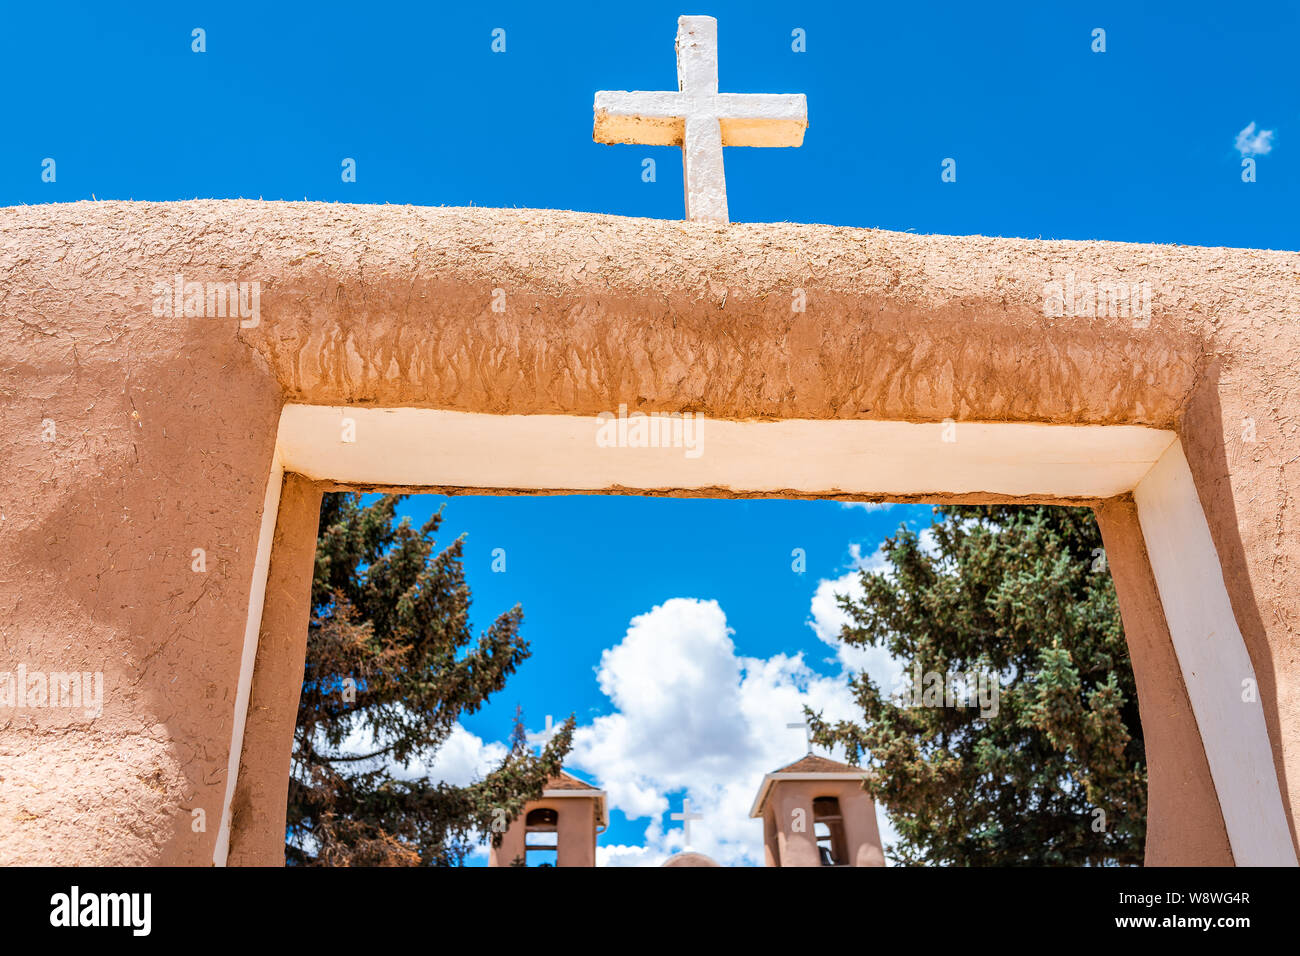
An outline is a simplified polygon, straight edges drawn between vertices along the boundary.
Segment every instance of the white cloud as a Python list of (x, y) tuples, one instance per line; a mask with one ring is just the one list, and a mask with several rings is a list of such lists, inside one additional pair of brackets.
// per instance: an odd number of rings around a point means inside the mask
[(1262, 130), (1256, 131), (1256, 123), (1253, 121), (1236, 135), (1235, 147), (1243, 157), (1258, 155), (1264, 155), (1270, 152), (1272, 148), (1272, 140), (1276, 130)]
[[(457, 724), (430, 761), (426, 761), (416, 754), (406, 766), (387, 755), (351, 763), (350, 769), (359, 772), (383, 767), (393, 779), (411, 781), (427, 777), (434, 783), (445, 782), (455, 786), (465, 786), (483, 778), (498, 767), (506, 757), (507, 747), (500, 742), (486, 741)], [(375, 752), (380, 745), (372, 730), (354, 721), (351, 729), (337, 748), (330, 748), (322, 735), (317, 738), (317, 745), (321, 750), (343, 754), (363, 754)], [(485, 837), (475, 843), (472, 835), (470, 857), (487, 857), (488, 849)]]
[(845, 508), (859, 508), (868, 511), (882, 511), (891, 509), (898, 503), (894, 502), (871, 502), (849, 501), (844, 501), (840, 504)]
[(667, 857), (654, 847), (630, 845), (596, 845), (596, 866), (630, 867), (643, 866), (659, 866)]
[(785, 725), (801, 720), (805, 703), (834, 720), (854, 716), (855, 708), (845, 678), (820, 675), (806, 665), (801, 654), (754, 658), (738, 656), (723, 610), (715, 601), (676, 597), (633, 619), (621, 643), (604, 651), (597, 673), (601, 688), (617, 710), (577, 729), (569, 763), (592, 774), (607, 791), (610, 804), (632, 819), (650, 817), (642, 846), (600, 846), (598, 864), (656, 866), (685, 847), (680, 821), (664, 829), (664, 811), (680, 812), (683, 792), (703, 818), (691, 824), (691, 847), (726, 865), (762, 865), (762, 824), (747, 815), (763, 775), (798, 758), (805, 748), (799, 731)]
[(507, 754), (507, 746), (498, 742), (488, 742), (466, 730), (459, 723), (454, 726), (451, 734), (438, 750), (433, 760), (426, 766), (412, 767), (412, 773), (416, 775), (427, 772), (431, 780), (457, 786), (464, 786), (481, 779), (501, 765)]
[(866, 558), (862, 556), (860, 543), (849, 544), (850, 566), (856, 570), (866, 570), (872, 572), (886, 572), (892, 567), (886, 559), (882, 548), (878, 546), (876, 550)]
[[(880, 547), (864, 559), (859, 544), (850, 544), (851, 569), (836, 579), (820, 579), (811, 601), (809, 625), (820, 640), (836, 651), (836, 659), (844, 670), (853, 673), (866, 673), (881, 688), (888, 692), (894, 687), (903, 671), (902, 664), (891, 656), (883, 646), (861, 647), (848, 645), (838, 640), (842, 628), (851, 622), (848, 614), (839, 607), (837, 598), (844, 595), (855, 601), (864, 595), (859, 572), (863, 570), (892, 577), (892, 568)], [(938, 554), (933, 532), (928, 526), (917, 535), (922, 553), (932, 556)]]
[(819, 639), (835, 651), (836, 659), (845, 672), (868, 674), (877, 685), (887, 689), (893, 687), (902, 669), (883, 646), (865, 647), (849, 645), (840, 641), (839, 636), (843, 627), (851, 621), (848, 614), (839, 607), (837, 600), (841, 595), (857, 601), (864, 595), (858, 569), (834, 579), (820, 581), (811, 601), (811, 617), (808, 623)]
[[(465, 786), (484, 777), (502, 763), (508, 751), (503, 743), (486, 741), (457, 724), (430, 760), (426, 761), (419, 755), (414, 755), (408, 764), (402, 765), (388, 755), (352, 762), (349, 768), (361, 772), (384, 767), (395, 780), (418, 780), (428, 776), (434, 783), (445, 782), (455, 786)], [(372, 730), (355, 721), (351, 729), (337, 748), (329, 748), (323, 737), (318, 738), (318, 746), (323, 750), (345, 755), (372, 753), (381, 746)]]

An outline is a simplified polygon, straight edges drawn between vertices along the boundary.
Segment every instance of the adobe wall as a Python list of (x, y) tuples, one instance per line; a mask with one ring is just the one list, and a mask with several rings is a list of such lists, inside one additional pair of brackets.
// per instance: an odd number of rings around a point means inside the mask
[[(712, 225), (559, 212), (202, 201), (164, 204), (92, 202), (0, 210), (0, 632), (4, 660), (33, 670), (103, 671), (106, 697), (101, 717), (45, 708), (0, 712), (0, 862), (211, 864), (227, 782), (231, 729), (262, 508), (280, 406), (289, 402), (412, 406), (496, 413), (594, 414), (618, 408), (700, 412), (715, 419), (846, 418), (1158, 425), (1181, 434), (1257, 676), (1292, 832), (1300, 782), (1300, 669), (1293, 636), (1300, 600), (1296, 488), (1299, 254), (1287, 252), (915, 235), (809, 225)], [(1126, 318), (1044, 317), (1043, 284), (1070, 272), (1080, 279), (1149, 281), (1154, 315), (1146, 329)], [(241, 330), (237, 319), (154, 316), (153, 287), (179, 273), (189, 282), (260, 281), (260, 324)], [(257, 687), (253, 696), (284, 719), (294, 688)], [(1142, 702), (1148, 739), (1174, 739), (1177, 723), (1163, 731)], [(1180, 682), (1167, 669), (1158, 693), (1178, 697)], [(207, 570), (191, 570), (201, 547)]]
[[(799, 867), (820, 867), (822, 863), (814, 825), (814, 799), (834, 796), (838, 801), (843, 822), (845, 849), (848, 855), (845, 865), (860, 867), (886, 866), (874, 802), (857, 781), (778, 780), (772, 785), (763, 814), (764, 828), (764, 857), (766, 866)], [(800, 827), (793, 826), (796, 820), (800, 821)]]
[[(489, 849), (489, 867), (506, 867), (514, 865), (515, 859), (525, 859), (527, 837), (525, 821), (528, 813), (537, 809), (552, 809), (557, 813), (555, 867), (594, 867), (596, 863), (595, 850), (597, 829), (596, 800), (569, 797), (529, 801), (521, 812), (509, 825), (503, 834), (500, 845)], [(540, 846), (541, 839), (535, 838)]]
[(247, 721), (242, 747), (238, 783), (233, 802), (228, 865), (283, 865), (290, 761), (299, 702), (297, 690), (303, 680), (310, 615), (310, 598), (323, 487), (293, 474), (285, 477), (276, 523)]
[(1109, 569), (1115, 584), (1138, 693), (1148, 771), (1147, 816), (1145, 863), (1149, 866), (1188, 864), (1215, 866), (1233, 865), (1233, 856), (1205, 751), (1198, 736), (1187, 731), (1197, 726), (1146, 552), (1135, 506), (1131, 496), (1104, 501), (1095, 508)]

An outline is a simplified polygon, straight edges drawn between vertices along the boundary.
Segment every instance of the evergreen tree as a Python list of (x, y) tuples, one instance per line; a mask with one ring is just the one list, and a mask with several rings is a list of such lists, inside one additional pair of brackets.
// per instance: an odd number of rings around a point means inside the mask
[[(851, 761), (874, 772), (866, 788), (887, 808), (901, 838), (894, 853), (903, 864), (960, 865), (1094, 865), (1141, 864), (1145, 832), (1146, 765), (1134, 680), (1113, 586), (1094, 517), (1088, 508), (942, 505), (930, 530), (932, 547), (905, 527), (882, 544), (888, 572), (862, 572), (863, 597), (839, 599), (850, 618), (840, 637), (851, 646), (882, 646), (905, 665), (906, 690), (878, 687), (865, 674), (854, 679), (853, 690), (863, 719), (829, 724), (810, 714), (816, 741), (823, 746), (844, 745)], [(976, 707), (928, 706), (911, 695), (917, 665), (921, 674), (985, 673), (999, 678), (1001, 690), (995, 714), (983, 718)]]
[(528, 799), (538, 798), (570, 747), (574, 721), (570, 716), (538, 757), (527, 747), (518, 711), (507, 755), (499, 766), (481, 780), (461, 788), (429, 780), (426, 769), (462, 714), (474, 714), (530, 654), (527, 643), (519, 634), (523, 611), (518, 606), (500, 616), (475, 642), (469, 626), (470, 593), (462, 572), (462, 539), (435, 554), (434, 535), (442, 521), (441, 509), (418, 531), (407, 518), (395, 524), (395, 505), (406, 496), (387, 495), (367, 506), (358, 494), (326, 494), (321, 510), (305, 668), (295, 733), (287, 819), (286, 856), (291, 865), (458, 865), (480, 835), (500, 833)]

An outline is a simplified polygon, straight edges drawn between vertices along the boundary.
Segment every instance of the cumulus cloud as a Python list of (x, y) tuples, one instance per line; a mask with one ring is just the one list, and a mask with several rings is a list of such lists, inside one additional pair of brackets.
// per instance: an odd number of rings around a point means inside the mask
[[(416, 754), (407, 764), (399, 763), (388, 754), (353, 762), (350, 768), (361, 771), (384, 768), (392, 778), (411, 781), (427, 777), (436, 783), (445, 782), (454, 786), (465, 786), (484, 777), (501, 764), (507, 753), (506, 745), (498, 742), (486, 741), (456, 723), (447, 738), (429, 761)], [(371, 730), (354, 720), (353, 725), (337, 748), (330, 748), (322, 735), (318, 739), (318, 746), (325, 751), (330, 750), (345, 755), (369, 754), (381, 748), (381, 742)]]
[(1268, 154), (1272, 148), (1272, 140), (1276, 130), (1257, 130), (1256, 123), (1252, 121), (1249, 125), (1240, 131), (1236, 136), (1235, 147), (1243, 157)]
[(898, 503), (894, 502), (874, 502), (852, 501), (844, 501), (840, 504), (845, 508), (858, 508), (869, 511), (882, 511), (891, 509)]
[(675, 597), (632, 619), (622, 642), (604, 651), (596, 673), (601, 688), (617, 709), (577, 729), (569, 764), (591, 773), (607, 791), (610, 804), (630, 818), (649, 818), (642, 846), (606, 845), (598, 849), (599, 865), (655, 866), (686, 847), (680, 822), (664, 827), (664, 812), (680, 812), (682, 795), (703, 818), (691, 824), (691, 849), (708, 854), (724, 865), (762, 865), (762, 823), (749, 818), (749, 810), (764, 774), (797, 759), (806, 747), (799, 731), (785, 726), (801, 719), (805, 703), (837, 720), (855, 715), (846, 680), (815, 673), (798, 654), (753, 659), (738, 654), (723, 610), (716, 601)]
[[(428, 777), (434, 783), (444, 782), (455, 786), (465, 786), (482, 779), (499, 766), (507, 755), (507, 747), (499, 742), (484, 740), (456, 723), (449, 735), (429, 761), (416, 754), (408, 764), (400, 764), (388, 754), (351, 763), (351, 769), (361, 772), (383, 768), (394, 779), (411, 781)], [(374, 753), (382, 745), (373, 732), (356, 721), (334, 752), (355, 755)], [(487, 857), (488, 848), (485, 838), (471, 848), (470, 857)], [(317, 745), (323, 750), (331, 750), (323, 736), (317, 737)]]
[[(838, 599), (841, 595), (857, 601), (864, 595), (859, 572), (864, 571), (892, 576), (892, 567), (886, 560), (881, 547), (865, 558), (858, 543), (850, 546), (850, 569), (837, 578), (820, 580), (812, 598), (808, 623), (820, 640), (836, 652), (836, 659), (844, 671), (855, 674), (864, 672), (880, 687), (888, 692), (894, 687), (903, 671), (903, 666), (882, 647), (856, 647), (841, 642), (839, 637), (844, 626), (850, 623), (849, 615), (839, 607)], [(932, 529), (927, 527), (918, 534), (919, 545), (923, 553), (935, 556), (937, 552)]]
[(845, 673), (867, 673), (880, 687), (892, 687), (902, 669), (883, 647), (856, 647), (840, 642), (839, 636), (844, 626), (850, 623), (849, 615), (839, 607), (838, 600), (842, 595), (856, 601), (864, 595), (859, 572), (863, 570), (888, 573), (889, 566), (879, 549), (867, 558), (862, 557), (859, 545), (850, 545), (851, 568), (842, 575), (833, 579), (820, 579), (811, 600), (809, 625), (820, 640), (835, 651), (835, 658)]
[(596, 866), (632, 867), (641, 866), (659, 866), (665, 858), (660, 850), (651, 846), (629, 845), (598, 845), (596, 851)]
[(501, 765), (507, 755), (507, 747), (500, 742), (486, 741), (456, 724), (448, 738), (438, 750), (431, 762), (426, 765), (413, 765), (412, 773), (417, 776), (426, 772), (434, 782), (444, 782), (454, 786), (464, 786), (481, 779)]

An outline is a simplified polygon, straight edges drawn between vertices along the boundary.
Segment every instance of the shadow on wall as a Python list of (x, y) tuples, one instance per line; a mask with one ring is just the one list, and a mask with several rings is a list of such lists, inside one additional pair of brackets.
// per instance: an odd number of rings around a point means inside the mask
[[(1249, 448), (1257, 441), (1255, 419), (1241, 413), (1233, 414), (1225, 424), (1221, 398), (1221, 362), (1215, 358), (1207, 367), (1190, 400), (1179, 429), (1196, 482), (1196, 488), (1219, 557), (1229, 598), (1256, 673), (1258, 699), (1274, 703), (1263, 708), (1284, 808), (1294, 845), (1296, 832), (1286, 768), (1279, 742), (1282, 738), (1279, 713), (1282, 706), (1272, 653), (1251, 580), (1242, 538), (1243, 517), (1238, 515), (1232, 489), (1232, 466), (1248, 463)], [(1238, 481), (1262, 478), (1263, 464), (1238, 475)], [(1251, 519), (1245, 518), (1247, 533), (1253, 532)], [(1280, 489), (1285, 507), (1286, 487)]]

